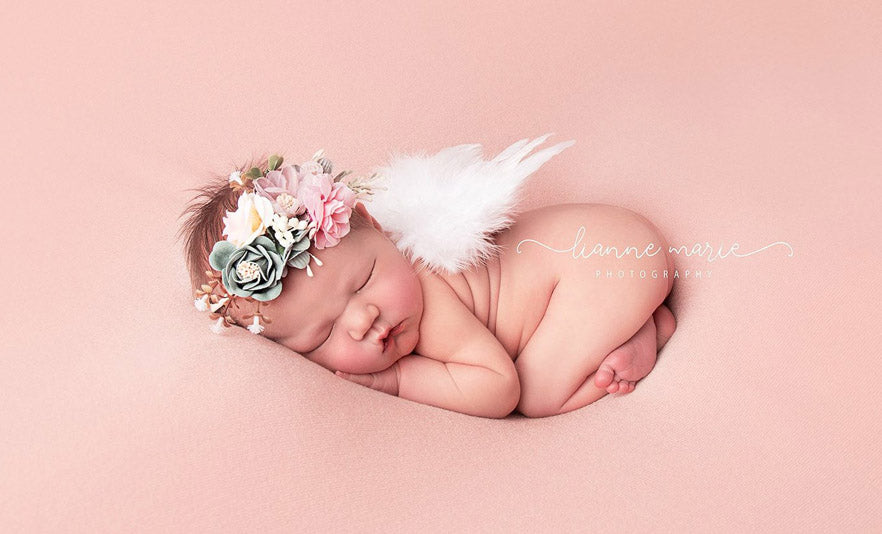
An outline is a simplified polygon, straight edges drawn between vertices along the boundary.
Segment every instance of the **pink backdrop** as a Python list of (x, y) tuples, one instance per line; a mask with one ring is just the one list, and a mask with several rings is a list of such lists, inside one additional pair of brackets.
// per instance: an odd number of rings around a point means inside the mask
[[(21, 3), (5, 6), (1, 24), (0, 139), (5, 162), (1, 241), (5, 268), (0, 373), (0, 531), (413, 530), (769, 531), (882, 531), (880, 433), (879, 210), (882, 131), (880, 3), (543, 2), (313, 3), (293, 7), (277, 2)], [(711, 278), (679, 280), (670, 301), (680, 327), (636, 392), (550, 419), (484, 420), (420, 405), (348, 383), (270, 342), (240, 331), (216, 338), (193, 307), (175, 229), (191, 188), (258, 153), (277, 151), (305, 159), (322, 147), (338, 167), (365, 172), (395, 151), (430, 150), (465, 142), (484, 143), (488, 157), (517, 139), (551, 131), (578, 143), (543, 167), (528, 187), (529, 207), (568, 201), (611, 203), (635, 209), (653, 220), (673, 244), (740, 244), (742, 252), (785, 240), (795, 253), (776, 246), (748, 257), (715, 261), (678, 257), (678, 269), (712, 270)]]

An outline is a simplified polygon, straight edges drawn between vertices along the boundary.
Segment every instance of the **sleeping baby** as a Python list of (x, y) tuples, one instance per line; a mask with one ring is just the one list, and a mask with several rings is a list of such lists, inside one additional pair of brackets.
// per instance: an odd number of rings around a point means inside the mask
[[(184, 231), (197, 308), (211, 313), (217, 329), (236, 324), (274, 340), (349, 381), (410, 400), (477, 416), (503, 418), (515, 410), (530, 418), (571, 412), (610, 393), (627, 394), (654, 367), (657, 352), (674, 333), (675, 319), (663, 302), (671, 290), (673, 266), (665, 239), (650, 221), (627, 209), (598, 204), (560, 204), (516, 214), (514, 203), (519, 184), (546, 160), (573, 143), (563, 143), (523, 159), (546, 135), (532, 142), (520, 141), (488, 163), (476, 157), (473, 144), (452, 147), (432, 158), (400, 159), (370, 181), (348, 178), (344, 172), (331, 179), (331, 163), (318, 155), (301, 165), (285, 165), (280, 156), (233, 173), (227, 181), (202, 188), (201, 201), (191, 205)], [(444, 201), (434, 187), (463, 199), (462, 183), (494, 182), (474, 207), (459, 206), (454, 224), (452, 212), (435, 211)], [(427, 190), (424, 202), (407, 193), (401, 182)], [(446, 217), (444, 230), (427, 228)], [(360, 200), (377, 203), (375, 214)]]

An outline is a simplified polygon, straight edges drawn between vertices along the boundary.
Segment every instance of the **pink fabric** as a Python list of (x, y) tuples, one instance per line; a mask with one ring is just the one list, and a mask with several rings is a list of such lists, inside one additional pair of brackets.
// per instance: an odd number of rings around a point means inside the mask
[[(65, 4), (14, 3), (5, 7), (0, 37), (4, 57), (0, 88), (0, 145), (4, 150), (2, 241), (4, 275), (0, 380), (0, 531), (231, 531), (350, 530), (793, 531), (882, 531), (880, 436), (879, 200), (882, 137), (880, 3), (586, 3), (522, 5), (468, 1), (292, 8), (283, 3)], [(652, 219), (673, 244), (741, 245), (741, 253), (781, 240), (793, 246), (793, 257), (780, 245), (741, 259), (678, 258), (678, 269), (713, 270), (710, 278), (678, 280), (670, 304), (680, 324), (653, 371), (632, 393), (549, 419), (484, 420), (421, 405), (356, 386), (243, 329), (217, 338), (191, 303), (175, 219), (207, 173), (225, 174), (250, 157), (280, 151), (299, 160), (323, 147), (336, 168), (367, 172), (394, 151), (434, 150), (456, 143), (479, 142), (493, 155), (515, 140), (549, 131), (578, 143), (542, 168), (528, 187), (528, 207), (575, 200), (628, 206)]]

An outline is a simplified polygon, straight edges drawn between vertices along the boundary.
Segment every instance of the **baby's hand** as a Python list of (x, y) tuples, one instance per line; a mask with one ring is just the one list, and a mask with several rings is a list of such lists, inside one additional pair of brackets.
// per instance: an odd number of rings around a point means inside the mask
[(348, 380), (370, 388), (384, 392), (391, 395), (397, 396), (399, 391), (398, 376), (397, 370), (398, 362), (397, 362), (385, 370), (374, 373), (366, 374), (352, 374), (336, 371), (336, 375)]

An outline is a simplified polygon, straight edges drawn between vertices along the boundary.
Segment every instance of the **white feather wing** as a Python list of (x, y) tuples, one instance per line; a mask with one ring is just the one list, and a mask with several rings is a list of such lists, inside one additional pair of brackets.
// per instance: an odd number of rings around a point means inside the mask
[(484, 161), (480, 144), (465, 144), (445, 148), (433, 156), (394, 156), (387, 166), (374, 169), (381, 176), (376, 183), (386, 189), (376, 189), (367, 209), (380, 223), (401, 252), (413, 262), (419, 259), (435, 272), (457, 273), (488, 260), (500, 251), (492, 239), (493, 234), (510, 226), (518, 210), (521, 187), (528, 177), (552, 157), (575, 143), (572, 139), (543, 149), (527, 157), (530, 152), (553, 134), (549, 133), (530, 141), (525, 138), (511, 145), (490, 161)]

